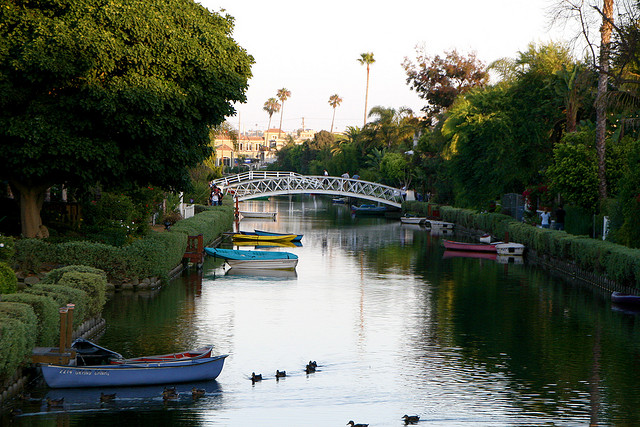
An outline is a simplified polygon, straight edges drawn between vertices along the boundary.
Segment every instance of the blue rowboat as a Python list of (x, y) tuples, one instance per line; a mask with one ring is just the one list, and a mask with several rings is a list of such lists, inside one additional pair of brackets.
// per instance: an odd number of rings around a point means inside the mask
[[(276, 236), (274, 237), (281, 236), (288, 236), (291, 234), (287, 233), (278, 233), (265, 231), (257, 230), (258, 229), (254, 230), (255, 234), (261, 236)], [(303, 236), (302, 234), (295, 234), (296, 237), (291, 240), (293, 242), (300, 242)]]
[(278, 252), (254, 250), (239, 250), (212, 248), (205, 248), (205, 251), (208, 255), (224, 259), (231, 268), (235, 267), (247, 269), (273, 269), (290, 270), (295, 269), (298, 262), (298, 256), (292, 253), (286, 252)]
[(351, 209), (356, 215), (361, 214), (367, 215), (367, 214), (371, 215), (375, 215), (384, 214), (388, 209), (384, 206), (378, 206), (371, 204), (363, 204), (359, 206), (352, 205)]
[(52, 388), (114, 387), (127, 386), (139, 386), (191, 382), (216, 379), (222, 370), (227, 354), (208, 358), (158, 362), (84, 366), (70, 366), (45, 364), (41, 366), (43, 376), (48, 386)]
[(628, 294), (616, 291), (613, 291), (611, 297), (611, 301), (616, 304), (628, 306), (634, 306), (640, 308), (640, 296), (638, 295)]

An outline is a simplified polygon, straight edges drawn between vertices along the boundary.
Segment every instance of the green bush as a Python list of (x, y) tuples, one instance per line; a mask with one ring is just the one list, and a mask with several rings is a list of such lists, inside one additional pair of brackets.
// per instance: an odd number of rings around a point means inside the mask
[(50, 245), (42, 240), (40, 239), (30, 238), (28, 239), (21, 239), (16, 242), (16, 251), (15, 258), (18, 265), (18, 269), (27, 273), (36, 273), (40, 271), (40, 268), (43, 262), (51, 262), (56, 260), (56, 245)]
[(102, 276), (106, 279), (106, 274), (104, 271), (97, 268), (85, 265), (69, 265), (53, 270), (46, 275), (39, 284), (57, 284), (65, 273), (70, 272), (75, 272), (95, 274)]
[(35, 336), (34, 331), (30, 330), (24, 323), (18, 320), (0, 315), (0, 341), (1, 345), (0, 358), (0, 380), (3, 382), (13, 376), (18, 368), (25, 362), (32, 352), (33, 346), (29, 337)]
[(15, 254), (15, 241), (12, 237), (4, 236), (0, 236), (0, 262), (10, 262)]
[(106, 302), (106, 280), (103, 275), (73, 271), (68, 271), (62, 275), (57, 284), (85, 291), (88, 297), (87, 314), (89, 318), (97, 317), (101, 312), (103, 307)]
[(88, 320), (87, 310), (88, 310), (89, 299), (85, 291), (61, 285), (45, 284), (41, 282), (25, 290), (25, 293), (47, 297), (53, 300), (56, 308), (64, 307), (68, 304), (74, 304), (73, 326), (76, 328), (82, 324), (85, 320)]
[(27, 337), (27, 344), (31, 349), (35, 346), (37, 335), (37, 327), (38, 321), (35, 313), (32, 307), (26, 304), (14, 302), (8, 302), (0, 301), (0, 318), (7, 318), (17, 320), (24, 324), (29, 334)]
[(18, 282), (17, 277), (13, 269), (8, 265), (0, 261), (0, 293), (4, 293), (8, 294), (13, 293), (17, 291), (17, 284)]
[(20, 292), (14, 294), (2, 295), (2, 302), (10, 302), (26, 304), (32, 307), (37, 319), (37, 331), (36, 346), (54, 346), (57, 340), (59, 329), (59, 315), (58, 306), (51, 297)]
[(233, 207), (226, 205), (207, 208), (194, 217), (180, 221), (171, 228), (170, 232), (151, 233), (143, 238), (136, 239), (129, 245), (119, 247), (98, 243), (79, 241), (56, 244), (49, 244), (36, 239), (23, 239), (17, 242), (16, 258), (21, 270), (27, 272), (38, 272), (43, 262), (63, 265), (85, 265), (103, 270), (107, 275), (107, 280), (112, 283), (124, 283), (133, 279), (154, 276), (164, 277), (181, 262), (187, 243), (187, 236), (203, 234), (205, 243), (211, 242), (223, 232), (229, 230), (233, 223)]

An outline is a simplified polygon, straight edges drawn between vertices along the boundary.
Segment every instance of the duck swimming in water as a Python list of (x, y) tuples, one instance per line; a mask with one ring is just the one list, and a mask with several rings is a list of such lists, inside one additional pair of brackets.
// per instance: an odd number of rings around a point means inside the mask
[(346, 424), (354, 427), (367, 427), (370, 425), (368, 424), (355, 424), (353, 420), (351, 420)]
[(276, 373), (276, 377), (277, 379), (280, 378), (286, 377), (286, 371), (281, 371), (277, 370)]
[(406, 425), (410, 424), (414, 424), (418, 422), (420, 417), (417, 415), (410, 416), (405, 414), (402, 418), (404, 420), (405, 424)]
[(255, 374), (255, 372), (252, 372), (252, 374), (251, 379), (253, 383), (260, 381), (262, 381), (262, 374)]

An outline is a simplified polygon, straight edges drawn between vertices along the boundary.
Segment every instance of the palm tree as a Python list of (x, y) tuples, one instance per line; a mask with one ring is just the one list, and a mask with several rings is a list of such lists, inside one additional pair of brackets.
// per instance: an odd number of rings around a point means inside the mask
[(375, 117), (375, 120), (369, 124), (369, 128), (373, 131), (373, 139), (377, 146), (385, 146), (388, 150), (414, 135), (416, 127), (416, 122), (411, 109), (407, 107), (402, 107), (397, 110), (393, 108), (388, 108), (380, 106), (372, 107), (369, 117)]
[(267, 112), (269, 116), (269, 120), (267, 130), (267, 135), (265, 135), (265, 143), (269, 143), (266, 141), (266, 137), (268, 137), (268, 131), (270, 128), (270, 126), (272, 115), (280, 110), (281, 105), (279, 104), (277, 99), (272, 97), (268, 99), (265, 103), (263, 107), (263, 110)]
[(280, 135), (282, 126), (282, 122), (284, 106), (284, 102), (291, 96), (291, 92), (287, 89), (286, 88), (282, 88), (277, 91), (277, 98), (280, 100), (281, 104), (281, 108), (280, 110), (281, 114), (280, 121), (278, 138), (280, 138)]
[(335, 111), (336, 107), (340, 105), (342, 101), (342, 97), (341, 99), (338, 94), (333, 94), (335, 95), (330, 96), (328, 103), (333, 107), (333, 114), (331, 128), (330, 133), (333, 133), (333, 129), (335, 116)]
[(366, 53), (362, 53), (360, 58), (358, 60), (362, 65), (366, 64), (367, 70), (367, 76), (366, 91), (365, 100), (364, 121), (363, 126), (366, 125), (367, 113), (368, 94), (369, 82), (369, 78), (370, 64), (375, 63), (374, 55), (371, 51)]

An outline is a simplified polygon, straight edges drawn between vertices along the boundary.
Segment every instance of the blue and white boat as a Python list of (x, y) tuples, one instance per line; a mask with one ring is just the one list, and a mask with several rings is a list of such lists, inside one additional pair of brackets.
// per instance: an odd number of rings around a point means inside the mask
[(236, 267), (246, 269), (270, 269), (293, 270), (297, 266), (298, 260), (298, 256), (292, 253), (286, 252), (265, 251), (255, 250), (238, 250), (214, 248), (205, 248), (205, 251), (208, 255), (224, 259), (227, 264), (232, 268)]
[(41, 365), (42, 373), (47, 385), (52, 388), (114, 387), (170, 384), (217, 379), (222, 370), (225, 358), (229, 355), (219, 355), (219, 356), (196, 359), (178, 360), (144, 363), (130, 363), (106, 365), (78, 366), (73, 366), (46, 364)]

